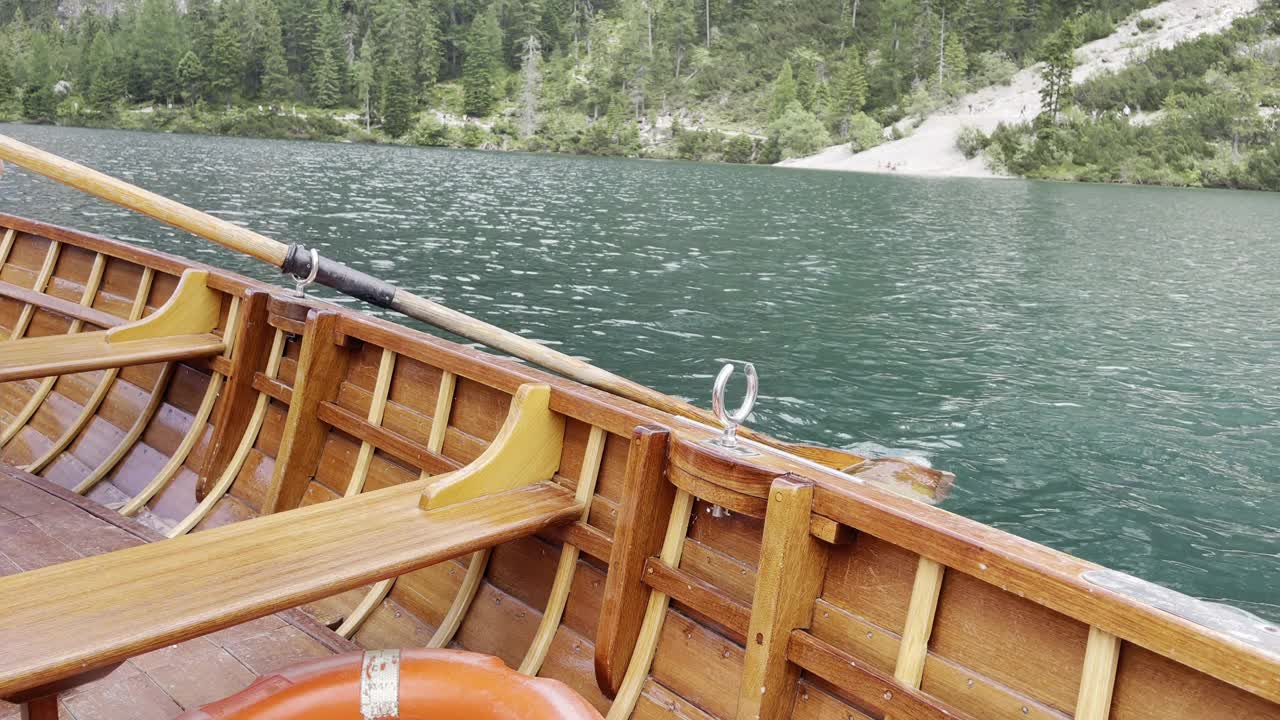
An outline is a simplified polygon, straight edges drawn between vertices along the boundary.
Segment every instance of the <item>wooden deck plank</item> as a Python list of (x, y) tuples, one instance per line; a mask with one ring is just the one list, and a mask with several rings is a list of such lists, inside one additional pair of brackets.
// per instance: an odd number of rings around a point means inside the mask
[(577, 518), (581, 508), (564, 489), (548, 482), (427, 512), (416, 504), (425, 483), (416, 482), (195, 534), (0, 579), (0, 606), (8, 608), (0, 646), (12, 649), (0, 661), (0, 696), (36, 687), (173, 643), (431, 564)]

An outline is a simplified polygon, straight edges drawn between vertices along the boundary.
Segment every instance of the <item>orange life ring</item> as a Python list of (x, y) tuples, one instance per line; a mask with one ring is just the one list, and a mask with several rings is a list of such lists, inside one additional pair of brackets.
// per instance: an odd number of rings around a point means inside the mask
[(349, 653), (305, 662), (259, 679), (239, 694), (185, 713), (178, 720), (370, 720), (381, 717), (414, 720), (600, 720), (601, 716), (587, 701), (558, 680), (525, 676), (512, 670), (496, 657), (463, 651), (428, 649), (410, 649)]

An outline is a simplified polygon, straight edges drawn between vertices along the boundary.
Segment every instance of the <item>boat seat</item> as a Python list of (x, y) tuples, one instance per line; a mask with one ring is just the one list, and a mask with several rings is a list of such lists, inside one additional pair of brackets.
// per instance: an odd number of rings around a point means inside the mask
[[(221, 299), (217, 293), (206, 286), (207, 271), (186, 270), (169, 300), (152, 314), (133, 323), (122, 324), (103, 331), (24, 338), (0, 343), (0, 382), (39, 378), (124, 366), (208, 357), (223, 352), (225, 345), (222, 338), (212, 333), (219, 319)], [(60, 312), (47, 298), (38, 299), (24, 296), (29, 302)]]
[(525, 384), (513, 397), (506, 423), (482, 456), (458, 471), (175, 538), (0, 578), (0, 607), (6, 608), (0, 630), (0, 697), (19, 697), (35, 688), (57, 688), (59, 683), (143, 653), (441, 562), (576, 520), (583, 509), (571, 491), (552, 481), (561, 454), (565, 419), (549, 410), (550, 387)]
[[(258, 675), (271, 673), (304, 661), (358, 650), (358, 646), (298, 610), (288, 610), (132, 658), (114, 669), (106, 666), (96, 681), (93, 675), (77, 677), (76, 688), (62, 694), (60, 717), (66, 720), (90, 720), (98, 718), (170, 718), (245, 688)], [(0, 576), (28, 571), (73, 559), (163, 540), (164, 535), (134, 518), (125, 517), (91, 499), (0, 461)], [(21, 708), (0, 699), (0, 720), (20, 720)]]

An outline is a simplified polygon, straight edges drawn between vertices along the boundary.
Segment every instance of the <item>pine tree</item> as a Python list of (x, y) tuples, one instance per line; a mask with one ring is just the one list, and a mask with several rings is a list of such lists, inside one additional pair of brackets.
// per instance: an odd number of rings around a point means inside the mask
[(108, 32), (104, 30), (98, 32), (92, 40), (87, 61), (92, 69), (88, 95), (88, 99), (92, 107), (100, 112), (107, 113), (114, 111), (115, 103), (124, 97), (125, 85), (123, 75), (120, 71), (121, 64), (118, 53)]
[(501, 30), (498, 22), (496, 2), (488, 8), (484, 14), (474, 22), (467, 44), (463, 67), (464, 111), (467, 115), (478, 117), (486, 116), (492, 111), (495, 100), (493, 84), (501, 44)]
[(1041, 73), (1042, 85), (1040, 93), (1043, 112), (1056, 120), (1060, 112), (1070, 104), (1071, 80), (1075, 65), (1074, 52), (1079, 42), (1079, 35), (1074, 23), (1066, 22), (1048, 38), (1042, 46), (1039, 59), (1045, 66)]
[(536, 35), (531, 34), (524, 42), (524, 61), (521, 73), (523, 81), (520, 99), (520, 129), (523, 136), (527, 138), (533, 135), (538, 125), (537, 110), (541, 80), (541, 73), (539, 67), (541, 59), (541, 43)]
[(174, 0), (143, 0), (133, 38), (133, 48), (135, 60), (135, 79), (138, 84), (139, 95), (157, 101), (169, 101), (178, 90), (176, 63), (181, 56), (181, 36), (179, 30), (177, 8)]
[(12, 70), (12, 58), (7, 43), (0, 41), (0, 114), (5, 105), (9, 104), (14, 99), (15, 79)]
[(437, 81), (442, 58), (443, 42), (437, 17), (429, 5), (418, 12), (421, 24), (417, 38), (417, 83), (423, 94), (428, 93)]
[(794, 78), (790, 61), (785, 61), (774, 85), (769, 119), (773, 121), (784, 114), (788, 106), (797, 99), (796, 84)]
[(837, 76), (833, 100), (836, 112), (842, 115), (850, 115), (861, 111), (865, 105), (868, 89), (866, 74), (859, 50), (856, 46), (850, 45), (846, 51), (846, 56)]
[(363, 107), (365, 117), (366, 131), (371, 127), (372, 100), (375, 77), (376, 53), (372, 30), (367, 30), (364, 36), (355, 69), (357, 95)]
[(239, 32), (234, 19), (223, 5), (223, 13), (218, 23), (213, 45), (211, 61), (208, 68), (208, 85), (211, 93), (230, 106), (236, 90), (240, 87), (243, 64), (243, 58)]
[(22, 107), (23, 116), (30, 121), (40, 123), (51, 123), (55, 120), (57, 101), (50, 84), (41, 82), (31, 82), (24, 89)]
[(386, 85), (384, 93), (383, 128), (391, 137), (400, 137), (411, 127), (414, 104), (413, 81), (405, 60), (397, 55), (392, 57), (388, 68)]
[(319, 0), (316, 4), (311, 21), (315, 28), (310, 50), (309, 62), (310, 68), (308, 84), (311, 98), (320, 107), (335, 107), (342, 98), (342, 83), (346, 68), (341, 50), (341, 37), (336, 14), (325, 0)]
[(949, 32), (945, 45), (944, 56), (945, 75), (944, 82), (951, 83), (959, 83), (963, 81), (968, 69), (967, 55), (958, 32)]
[(283, 32), (279, 14), (272, 2), (266, 17), (262, 65), (261, 93), (267, 100), (285, 100), (293, 95), (293, 82), (289, 74), (283, 41)]
[(193, 51), (188, 51), (178, 63), (177, 73), (182, 95), (188, 103), (198, 102), (203, 96), (206, 79), (206, 71), (203, 63)]

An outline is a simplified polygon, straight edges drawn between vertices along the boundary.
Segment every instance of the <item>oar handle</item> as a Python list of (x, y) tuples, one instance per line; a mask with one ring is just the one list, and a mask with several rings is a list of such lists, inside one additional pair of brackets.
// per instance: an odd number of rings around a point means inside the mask
[(79, 164), (25, 144), (0, 133), (0, 158), (100, 198), (133, 210), (278, 267), (283, 266), (288, 250), (287, 245), (244, 228)]

